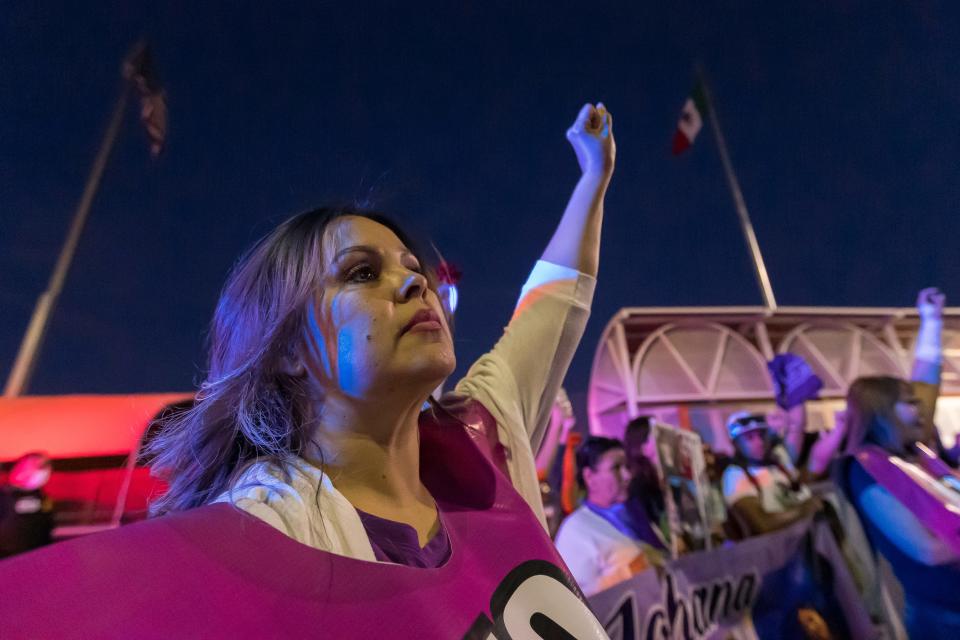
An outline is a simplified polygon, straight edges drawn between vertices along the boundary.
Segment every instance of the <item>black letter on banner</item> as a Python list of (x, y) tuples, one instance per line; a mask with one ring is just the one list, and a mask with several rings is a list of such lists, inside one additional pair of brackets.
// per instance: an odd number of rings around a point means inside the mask
[(500, 640), (529, 637), (533, 633), (547, 632), (551, 635), (543, 637), (585, 639), (606, 637), (603, 629), (579, 594), (579, 590), (559, 567), (543, 560), (532, 560), (523, 563), (514, 569), (503, 579), (491, 598), (490, 606), (494, 624), (493, 634)]
[(662, 607), (656, 606), (654, 613), (647, 619), (646, 626), (645, 640), (669, 640), (670, 636), (670, 628), (667, 622), (665, 613)]
[(636, 623), (637, 619), (636, 600), (632, 592), (628, 592), (621, 603), (616, 609), (611, 617), (604, 625), (607, 634), (612, 638), (620, 638), (624, 640), (636, 640), (637, 636)]
[[(726, 619), (729, 614), (729, 608), (731, 604), (732, 589), (731, 585), (725, 582), (720, 582), (713, 585), (713, 590), (711, 608), (711, 619), (714, 621), (720, 621)], [(722, 605), (720, 601), (722, 596)]]
[(738, 585), (735, 600), (735, 605), (738, 613), (742, 613), (748, 609), (752, 604), (755, 597), (755, 588), (757, 579), (755, 575), (751, 573), (743, 576)]
[(694, 588), (691, 594), (691, 603), (693, 611), (693, 623), (695, 632), (700, 636), (706, 635), (707, 631), (711, 625), (711, 621), (709, 618), (709, 605), (708, 600), (709, 586), (703, 585)]

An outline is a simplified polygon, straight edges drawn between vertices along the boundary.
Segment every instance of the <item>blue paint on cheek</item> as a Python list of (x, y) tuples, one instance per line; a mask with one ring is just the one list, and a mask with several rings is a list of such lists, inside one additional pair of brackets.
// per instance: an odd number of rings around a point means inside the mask
[(338, 335), (337, 353), (338, 371), (338, 379), (341, 390), (349, 395), (359, 392), (361, 380), (354, 362), (353, 341), (351, 334), (343, 332)]
[(360, 325), (363, 321), (349, 303), (338, 296), (332, 301), (330, 313), (333, 320), (331, 324), (335, 326), (336, 352), (336, 382), (342, 392), (348, 395), (360, 396), (368, 382), (364, 374), (365, 368), (362, 364), (365, 352), (364, 345), (355, 344), (355, 337), (362, 335)]

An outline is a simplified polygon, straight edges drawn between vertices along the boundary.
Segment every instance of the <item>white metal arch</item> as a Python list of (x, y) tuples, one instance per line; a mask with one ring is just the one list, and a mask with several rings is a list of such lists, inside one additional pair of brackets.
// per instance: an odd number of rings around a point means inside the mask
[[(751, 399), (773, 393), (764, 358), (751, 343), (728, 327), (712, 322), (688, 321), (667, 324), (650, 334), (634, 355), (630, 377), (636, 386), (636, 401), (655, 404), (677, 402), (735, 400)], [(675, 368), (672, 372), (663, 365), (671, 360)], [(659, 363), (649, 366), (659, 349)]]
[(621, 314), (617, 314), (607, 325), (594, 356), (588, 400), (588, 410), (589, 428), (592, 433), (605, 433), (614, 434), (621, 430), (626, 422), (637, 415), (636, 390), (631, 380), (630, 356), (624, 328), (621, 322)]
[(902, 356), (875, 336), (862, 328), (847, 322), (824, 320), (799, 324), (783, 338), (778, 349), (779, 353), (791, 352), (803, 357), (824, 382), (823, 396), (844, 396), (849, 385), (858, 377), (868, 375), (890, 375), (907, 378), (909, 372)]
[[(919, 320), (915, 308), (834, 307), (779, 307), (775, 312), (763, 307), (624, 307), (610, 319), (595, 350), (587, 400), (589, 431), (618, 436), (628, 421), (641, 413), (657, 415), (661, 420), (702, 430), (707, 422), (712, 430), (721, 431), (728, 412), (739, 409), (762, 411), (773, 407), (773, 396), (766, 372), (766, 362), (778, 352), (793, 352), (804, 357), (825, 382), (820, 401), (811, 404), (810, 423), (817, 429), (832, 424), (834, 409), (840, 408), (847, 384), (859, 375), (884, 374), (908, 377)], [(944, 369), (937, 420), (942, 432), (960, 432), (960, 308), (947, 308), (944, 313)], [(742, 356), (742, 361), (732, 365), (722, 361), (730, 352)], [(727, 371), (743, 372), (729, 380), (723, 377)]]
[(621, 318), (615, 316), (605, 330), (595, 355), (588, 399), (590, 432), (620, 437), (627, 421), (654, 406), (709, 402), (772, 400), (772, 390), (766, 368), (766, 360), (758, 348), (732, 328), (719, 323), (696, 319), (671, 322), (660, 326), (644, 338), (640, 344), (631, 348)]

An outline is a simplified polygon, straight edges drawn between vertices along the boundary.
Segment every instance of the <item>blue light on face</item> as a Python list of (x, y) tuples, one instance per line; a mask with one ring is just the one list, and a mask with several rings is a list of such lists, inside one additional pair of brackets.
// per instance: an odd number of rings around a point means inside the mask
[(453, 315), (458, 305), (458, 290), (455, 284), (443, 283), (438, 286), (438, 295), (443, 305), (446, 309), (449, 315)]
[(360, 390), (361, 381), (354, 359), (352, 335), (347, 331), (341, 331), (337, 337), (337, 351), (338, 377), (339, 385), (342, 391), (349, 395), (357, 395)]
[[(366, 381), (361, 378), (363, 369), (356, 360), (361, 355), (356, 353), (353, 334), (346, 328), (335, 332), (335, 343), (329, 343), (324, 334), (334, 330), (331, 322), (326, 322), (327, 332), (322, 329), (314, 307), (310, 306), (308, 310), (308, 322), (316, 357), (326, 376), (344, 392), (350, 395), (358, 394)], [(330, 316), (335, 317), (339, 315), (340, 299), (335, 298), (331, 306)]]
[(451, 315), (455, 312), (458, 304), (458, 290), (456, 285), (449, 285), (448, 296), (448, 304)]

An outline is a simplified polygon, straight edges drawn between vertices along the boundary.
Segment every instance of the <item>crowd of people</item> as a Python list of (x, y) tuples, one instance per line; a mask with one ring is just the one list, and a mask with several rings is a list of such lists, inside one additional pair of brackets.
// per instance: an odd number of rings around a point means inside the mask
[[(770, 413), (735, 412), (726, 419), (733, 457), (704, 448), (710, 528), (678, 532), (670, 523), (672, 498), (663, 477), (654, 420), (640, 416), (625, 426), (622, 440), (578, 432), (568, 399), (553, 402), (586, 325), (598, 269), (603, 202), (615, 160), (612, 117), (602, 104), (587, 104), (567, 133), (582, 172), (567, 207), (526, 284), (502, 338), (439, 400), (432, 393), (455, 369), (450, 315), (424, 257), (401, 227), (378, 212), (349, 207), (316, 209), (291, 218), (263, 238), (235, 266), (222, 292), (211, 326), (208, 370), (192, 407), (171, 417), (148, 447), (153, 467), (169, 485), (147, 521), (52, 546), (0, 562), (0, 581), (19, 586), (0, 600), (4, 637), (99, 637), (107, 635), (202, 637), (333, 637), (606, 637), (586, 598), (643, 571), (655, 571), (673, 556), (781, 529), (808, 518), (824, 518), (843, 537), (843, 518), (809, 484), (829, 478), (857, 513), (873, 550), (891, 564), (905, 591), (905, 621), (912, 638), (960, 637), (960, 537), (949, 487), (960, 449), (944, 447), (932, 420), (940, 376), (943, 295), (927, 289), (919, 296), (920, 323), (913, 378), (863, 377), (850, 387), (846, 409), (832, 430), (818, 436), (807, 433), (804, 405), (817, 394), (817, 378), (799, 358), (785, 353), (769, 364), (779, 407)], [(35, 494), (50, 465), (32, 460), (36, 478), (26, 478), (11, 499), (41, 519), (50, 514)]]
[[(849, 388), (845, 409), (836, 413), (834, 427), (814, 434), (807, 429), (807, 403), (816, 399), (822, 383), (803, 359), (793, 354), (778, 355), (769, 365), (777, 406), (765, 414), (736, 410), (726, 418), (726, 431), (735, 454), (726, 457), (703, 445), (710, 483), (707, 489), (708, 511), (713, 494), (721, 494), (723, 507), (711, 520), (719, 525), (711, 533), (716, 541), (732, 541), (773, 532), (810, 518), (826, 520), (841, 549), (848, 548), (847, 532), (838, 511), (845, 504), (852, 506), (874, 555), (890, 564), (903, 593), (902, 621), (910, 638), (960, 637), (960, 538), (957, 530), (960, 480), (957, 470), (960, 444), (945, 447), (933, 420), (942, 367), (942, 315), (945, 297), (934, 288), (922, 290), (917, 300), (920, 320), (910, 381), (886, 376), (859, 377)], [(558, 550), (586, 594), (594, 594), (662, 563), (669, 555), (670, 535), (686, 535), (669, 527), (664, 498), (667, 488), (651, 431), (652, 418), (644, 415), (625, 424), (623, 440), (598, 436), (572, 439), (565, 456), (576, 460), (576, 486), (561, 474), (552, 474), (558, 488), (550, 487), (545, 495), (577, 493), (577, 506), (554, 529)], [(878, 584), (864, 579), (864, 570), (850, 554), (844, 554), (867, 599)], [(682, 554), (700, 548), (683, 536), (677, 547)], [(876, 565), (865, 572), (880, 580)], [(551, 461), (555, 456), (542, 455), (540, 461)]]

